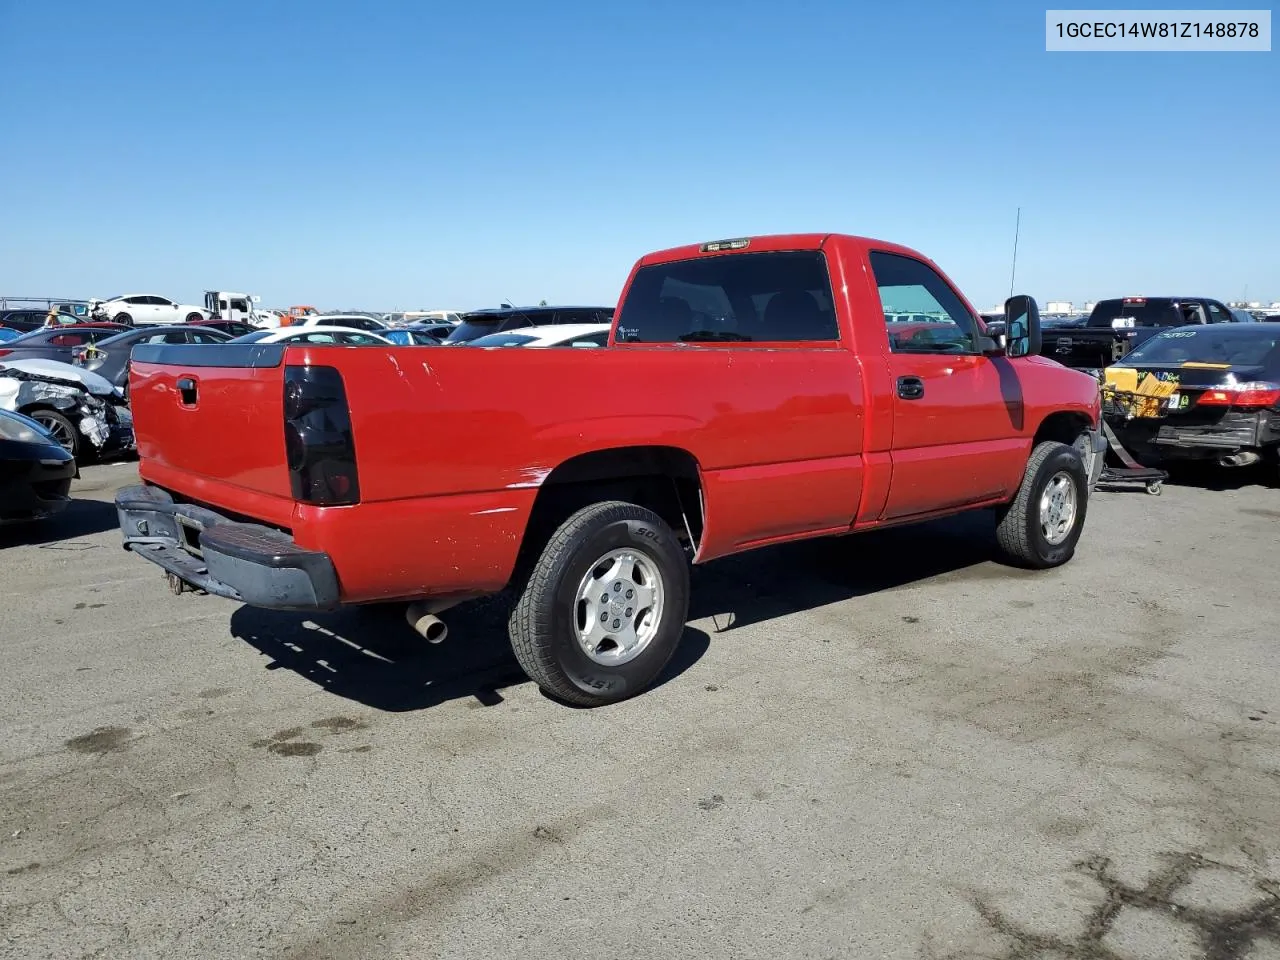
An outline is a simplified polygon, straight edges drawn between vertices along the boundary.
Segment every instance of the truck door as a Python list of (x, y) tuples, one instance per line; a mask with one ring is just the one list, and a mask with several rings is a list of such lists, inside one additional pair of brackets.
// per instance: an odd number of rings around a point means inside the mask
[[(869, 256), (886, 323), (890, 388), (895, 390), (891, 455), (892, 469), (889, 493), (881, 519), (896, 520), (1011, 495), (1020, 480), (1028, 443), (1022, 436), (1022, 400), (1015, 363), (1007, 358), (982, 355), (977, 346), (978, 321), (942, 276), (927, 263), (903, 255), (872, 251)], [(887, 323), (892, 314), (924, 315), (928, 322)]]

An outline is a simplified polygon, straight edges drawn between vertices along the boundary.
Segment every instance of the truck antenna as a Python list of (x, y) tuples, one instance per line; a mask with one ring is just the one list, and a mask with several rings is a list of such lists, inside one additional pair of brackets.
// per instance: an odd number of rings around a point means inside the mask
[(1013, 250), (1013, 255), (1011, 275), (1010, 297), (1014, 296), (1014, 290), (1016, 275), (1016, 260), (1018, 240), (1020, 225), (1020, 206), (1017, 209), (1017, 217), (1015, 225), (1015, 234)]

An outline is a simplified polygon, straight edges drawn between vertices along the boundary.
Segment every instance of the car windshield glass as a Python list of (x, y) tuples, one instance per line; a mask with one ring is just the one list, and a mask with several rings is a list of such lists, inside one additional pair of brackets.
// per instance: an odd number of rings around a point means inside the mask
[(1277, 359), (1277, 347), (1280, 343), (1280, 329), (1273, 330), (1225, 326), (1209, 327), (1184, 327), (1159, 334), (1134, 349), (1121, 360), (1121, 365), (1199, 362), (1252, 366), (1266, 365)]
[(450, 332), (447, 338), (447, 342), (470, 341), (493, 333), (504, 317), (498, 316), (481, 316), (479, 317), (468, 317)]
[(468, 345), (482, 347), (516, 346), (529, 343), (537, 339), (532, 336), (511, 332), (513, 333), (504, 333), (492, 334), (470, 341)]
[(20, 336), (20, 332), (9, 328), (0, 328), (0, 342), (8, 342), (18, 338)]
[(260, 341), (272, 335), (273, 331), (267, 330), (260, 330), (237, 337), (227, 342), (244, 343), (252, 343)]
[(58, 331), (48, 330), (36, 330), (24, 334), (13, 341), (15, 343), (20, 343), (23, 345), (33, 345), (48, 342), (50, 338)]
[(129, 342), (140, 336), (135, 330), (122, 333), (114, 333), (96, 342), (98, 347), (107, 348), (113, 345)]

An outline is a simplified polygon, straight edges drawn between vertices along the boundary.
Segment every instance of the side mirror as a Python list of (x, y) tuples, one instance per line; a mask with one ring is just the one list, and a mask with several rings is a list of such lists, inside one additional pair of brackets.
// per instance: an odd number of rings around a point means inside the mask
[(1007, 300), (1005, 304), (1005, 354), (1014, 358), (1041, 354), (1042, 338), (1039, 311), (1034, 298), (1026, 295), (1018, 295)]

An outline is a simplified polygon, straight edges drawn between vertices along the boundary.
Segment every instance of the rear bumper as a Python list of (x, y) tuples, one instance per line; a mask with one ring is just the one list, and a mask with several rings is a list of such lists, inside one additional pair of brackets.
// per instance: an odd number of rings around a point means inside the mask
[(1251, 411), (1230, 411), (1214, 423), (1179, 423), (1177, 417), (1153, 420), (1112, 421), (1112, 427), (1123, 444), (1165, 459), (1199, 459), (1227, 455), (1244, 450), (1260, 449), (1275, 444), (1277, 438), (1266, 415)]
[(233, 521), (216, 512), (189, 504), (175, 503), (170, 495), (158, 487), (138, 485), (120, 489), (115, 500), (125, 548), (191, 585), (212, 594), (262, 608), (288, 610), (327, 610), (339, 606), (340, 594), (335, 568), (328, 554), (299, 547), (288, 534), (263, 525)]

